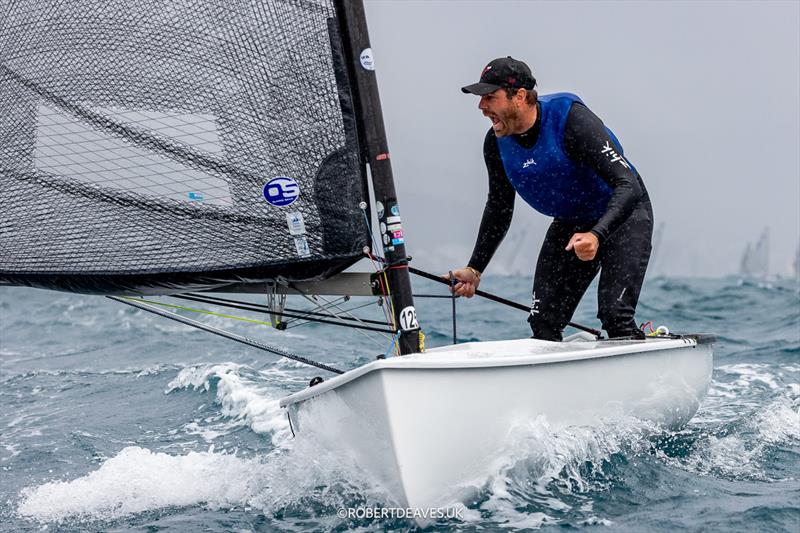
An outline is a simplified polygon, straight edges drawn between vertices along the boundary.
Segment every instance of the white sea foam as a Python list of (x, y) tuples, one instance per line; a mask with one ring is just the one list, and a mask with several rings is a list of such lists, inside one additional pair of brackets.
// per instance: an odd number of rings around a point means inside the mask
[(290, 434), (290, 428), (284, 412), (279, 405), (279, 395), (267, 386), (246, 375), (247, 373), (254, 375), (253, 371), (246, 366), (232, 363), (211, 365), (202, 365), (181, 370), (176, 378), (168, 384), (167, 393), (175, 390), (188, 388), (210, 390), (213, 382), (216, 382), (216, 400), (221, 406), (223, 415), (247, 425), (255, 432), (261, 434), (270, 434), (274, 446), (285, 445)]
[[(687, 458), (675, 460), (675, 464), (681, 465), (699, 473), (735, 479), (750, 479), (764, 481), (770, 481), (762, 465), (764, 454), (776, 445), (791, 444), (795, 445), (800, 444), (800, 398), (791, 387), (783, 387), (773, 400), (765, 405), (757, 404), (751, 409), (739, 411), (738, 417), (731, 422), (739, 426), (735, 432), (721, 436), (709, 435), (702, 437), (694, 447), (694, 451)], [(744, 406), (751, 407), (749, 402), (740, 402), (730, 407), (733, 411)]]
[(774, 374), (769, 371), (770, 366), (765, 364), (735, 364), (731, 365), (724, 365), (717, 368), (717, 370), (729, 375), (738, 377), (724, 388), (729, 390), (732, 388), (747, 388), (753, 385), (761, 385), (774, 390), (779, 388), (779, 385)]
[[(585, 494), (603, 484), (595, 479), (586, 480), (579, 469), (588, 461), (598, 465), (617, 452), (636, 452), (647, 447), (646, 436), (657, 429), (652, 425), (632, 418), (594, 427), (573, 427), (553, 429), (543, 416), (533, 421), (522, 422), (514, 428), (506, 445), (499, 453), (493, 468), (494, 474), (487, 485), (488, 499), (481, 505), (481, 509), (492, 513), (493, 519), (499, 521), (503, 527), (511, 529), (537, 528), (562, 521), (557, 515), (570, 511), (573, 507), (551, 491), (553, 481), (562, 490), (570, 493), (581, 502), (579, 510), (585, 517), (586, 524), (599, 525), (611, 525), (610, 521), (594, 514), (591, 500), (585, 500)], [(518, 511), (520, 498), (535, 501), (536, 506), (551, 509), (553, 513)]]
[(96, 471), (72, 481), (55, 481), (24, 489), (18, 511), (21, 515), (43, 521), (57, 521), (72, 517), (103, 519), (115, 518), (157, 508), (203, 504), (213, 507), (235, 506), (245, 503), (259, 482), (260, 462), (217, 453), (205, 452), (176, 456), (153, 452), (137, 447), (128, 447), (106, 462)]
[(298, 525), (307, 517), (317, 527), (329, 529), (342, 523), (336, 516), (336, 509), (360, 505), (375, 507), (386, 501), (385, 496), (355, 467), (309, 440), (291, 450), (281, 449), (257, 458), (243, 458), (211, 450), (177, 455), (151, 451), (138, 447), (128, 447), (106, 461), (94, 472), (73, 480), (58, 480), (23, 489), (17, 511), (20, 515), (42, 522), (59, 522), (67, 520), (107, 520), (170, 507), (201, 506), (212, 508), (241, 508), (254, 509), (266, 515), (283, 514), (296, 515), (291, 522)]
[(777, 399), (758, 411), (750, 423), (754, 427), (758, 429), (759, 441), (770, 444), (791, 443), (800, 443), (800, 398), (796, 397), (784, 396)]
[(204, 427), (196, 422), (190, 422), (184, 426), (184, 430), (187, 434), (200, 436), (205, 441), (212, 444), (214, 440), (227, 434), (226, 428), (214, 428)]
[(4, 449), (6, 453), (0, 455), (0, 462), (4, 462), (8, 461), (12, 459), (16, 456), (20, 454), (19, 445), (6, 443), (0, 443), (0, 447)]
[(589, 526), (594, 525), (610, 526), (613, 525), (613, 522), (607, 519), (594, 516), (591, 516), (586, 519), (582, 520), (577, 523), (580, 525), (585, 525)]

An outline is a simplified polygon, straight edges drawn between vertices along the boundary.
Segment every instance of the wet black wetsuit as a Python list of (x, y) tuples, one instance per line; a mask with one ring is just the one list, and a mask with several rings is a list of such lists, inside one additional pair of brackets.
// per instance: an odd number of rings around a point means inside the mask
[[(598, 316), (610, 337), (642, 336), (633, 319), (650, 254), (653, 225), (653, 215), (649, 197), (639, 174), (633, 167), (621, 164), (604, 153), (602, 147), (613, 141), (601, 120), (583, 104), (575, 101), (569, 110), (564, 128), (562, 150), (571, 161), (594, 170), (614, 191), (602, 216), (597, 220), (577, 223), (555, 218), (548, 230), (537, 261), (533, 290), (533, 301), (529, 320), (535, 338), (561, 341), (562, 331), (571, 318), (580, 300), (597, 272), (601, 271), (598, 295)], [(516, 191), (509, 181), (494, 132), (490, 129), (484, 141), (484, 156), (489, 176), (489, 193), (475, 247), (468, 265), (480, 271), (484, 270), (509, 228), (513, 213)], [(573, 251), (566, 251), (565, 247), (574, 233), (590, 231), (596, 235), (600, 243), (596, 257), (590, 261), (581, 261)], [(532, 128), (513, 137), (524, 149), (535, 146), (540, 135), (542, 111), (539, 103), (537, 119)]]

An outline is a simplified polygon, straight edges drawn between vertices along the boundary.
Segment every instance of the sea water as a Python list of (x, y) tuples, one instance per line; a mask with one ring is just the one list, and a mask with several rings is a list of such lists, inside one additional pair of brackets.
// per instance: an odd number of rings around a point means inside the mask
[[(74, 295), (23, 288), (0, 288), (0, 530), (7, 531), (370, 531), (415, 529), (416, 523), (403, 518), (339, 518), (342, 509), (392, 508), (397, 506), (353, 459), (339, 457), (318, 440), (294, 438), (279, 400), (325, 372), (243, 346), (100, 297)], [(576, 427), (554, 432), (545, 420), (535, 420), (514, 434), (495, 459), (496, 469), (452, 517), (435, 520), (429, 530), (456, 531), (516, 530), (667, 531), (800, 531), (800, 296), (797, 280), (656, 279), (646, 281), (636, 318), (680, 332), (712, 332), (718, 334), (711, 387), (696, 416), (680, 432), (648, 431), (634, 421), (593, 429)], [(346, 370), (367, 362), (389, 349), (390, 341), (335, 326), (309, 324), (282, 330), (207, 316), (204, 321)], [(477, 298), (457, 301), (458, 342), (528, 337), (525, 313)], [(429, 347), (452, 343), (451, 300), (417, 298), (418, 315)], [(486, 277), (481, 288), (527, 303), (530, 280), (523, 278)], [(590, 292), (581, 304), (574, 320), (596, 327), (594, 296)], [(343, 308), (367, 303), (366, 316), (379, 317), (383, 311), (372, 300), (353, 298)], [(419, 293), (442, 294), (440, 287), (423, 281), (414, 285)], [(307, 302), (293, 302), (294, 307), (310, 307)]]

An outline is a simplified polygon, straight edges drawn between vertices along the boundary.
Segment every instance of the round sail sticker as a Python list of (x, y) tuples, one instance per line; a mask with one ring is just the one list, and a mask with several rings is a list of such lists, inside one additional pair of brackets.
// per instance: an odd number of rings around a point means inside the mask
[(408, 306), (403, 309), (400, 314), (399, 320), (401, 329), (404, 331), (419, 329), (419, 325), (417, 320), (415, 308), (412, 306)]
[(361, 52), (360, 57), (360, 62), (362, 67), (366, 70), (371, 70), (369, 71), (375, 70), (373, 57), (371, 48), (366, 48)]
[(300, 191), (299, 186), (295, 180), (291, 178), (283, 176), (279, 176), (271, 179), (264, 185), (263, 194), (267, 202), (274, 206), (282, 207), (290, 205), (299, 197)]

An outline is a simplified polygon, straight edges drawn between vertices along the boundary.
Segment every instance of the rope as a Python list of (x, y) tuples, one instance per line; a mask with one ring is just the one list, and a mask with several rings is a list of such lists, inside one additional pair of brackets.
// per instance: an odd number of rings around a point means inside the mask
[[(382, 294), (387, 302), (387, 304), (384, 308), (384, 313), (387, 319), (387, 322), (393, 331), (399, 329), (397, 323), (393, 302), (391, 296), (391, 292), (386, 273), (386, 268), (382, 269), (377, 266), (376, 261), (386, 263), (384, 258), (373, 256), (369, 250), (365, 249), (365, 254), (369, 257), (372, 262), (376, 272), (381, 273), (378, 277)], [(377, 251), (379, 249), (375, 240), (375, 236), (369, 222), (366, 211), (366, 204), (363, 204), (362, 213), (365, 225), (370, 235), (373, 250)], [(397, 352), (399, 354), (399, 345), (395, 343)]]
[(138, 302), (143, 302), (152, 305), (180, 310), (213, 316), (221, 317), (239, 321), (269, 326), (272, 327), (271, 323), (255, 319), (251, 319), (223, 313), (219, 313), (211, 311), (198, 309), (174, 304), (149, 300), (141, 298), (136, 298), (122, 297), (118, 298), (114, 297), (109, 297), (119, 301), (119, 299), (132, 300)]
[(395, 345), (400, 334), (400, 330), (398, 330), (398, 331), (391, 340), (391, 341), (384, 355), (384, 359), (388, 357)]
[(452, 304), (452, 318), (453, 340), (453, 345), (457, 344), (457, 337), (456, 328), (457, 324), (456, 315), (456, 296), (454, 290), (456, 282), (455, 276), (454, 276), (452, 271), (449, 271), (450, 281), (451, 298)]
[[(510, 307), (530, 313), (530, 307), (512, 301), (477, 289), (474, 294)], [(449, 281), (444, 279), (440, 276), (429, 273), (409, 266), (409, 271), (421, 277), (444, 284), (449, 285)], [(602, 332), (596, 329), (569, 321), (567, 325), (588, 332), (594, 335), (600, 340), (602, 337)]]

